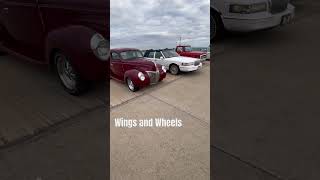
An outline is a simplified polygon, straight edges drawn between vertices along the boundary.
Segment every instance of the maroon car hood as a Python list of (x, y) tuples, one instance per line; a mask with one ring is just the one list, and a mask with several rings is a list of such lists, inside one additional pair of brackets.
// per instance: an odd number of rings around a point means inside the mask
[(127, 61), (124, 61), (124, 64), (128, 65), (132, 68), (139, 69), (146, 71), (156, 71), (156, 68), (154, 63), (145, 59), (146, 58), (140, 58), (131, 60)]

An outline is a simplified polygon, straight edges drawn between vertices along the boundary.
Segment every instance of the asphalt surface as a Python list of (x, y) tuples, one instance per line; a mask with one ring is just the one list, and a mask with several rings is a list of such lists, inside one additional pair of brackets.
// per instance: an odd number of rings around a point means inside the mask
[(319, 58), (320, 3), (315, 1), (296, 1), (296, 18), (293, 24), (266, 31), (244, 34), (230, 34), (215, 45), (223, 48), (222, 52), (213, 57), (215, 61), (215, 66), (213, 70), (214, 78), (213, 105), (215, 109), (213, 116), (214, 122), (213, 135), (213, 145), (211, 149), (213, 153), (213, 178), (219, 180), (227, 180), (240, 179), (253, 180), (268, 179), (315, 180), (320, 179), (320, 145), (317, 139), (320, 135), (319, 126), (320, 113), (319, 108), (320, 97), (319, 70), (320, 63)]
[[(110, 139), (111, 145), (110, 149), (111, 159), (111, 180), (134, 180), (149, 179), (160, 180), (158, 179), (173, 180), (183, 179), (190, 180), (202, 180), (209, 179), (210, 173), (210, 121), (210, 63), (207, 61), (203, 68), (198, 71), (189, 73), (184, 73), (177, 76), (167, 74), (167, 78), (160, 83), (133, 93), (129, 91), (125, 84), (111, 80), (110, 87), (110, 104), (111, 108), (110, 127)], [(161, 118), (172, 119), (177, 118), (182, 120), (183, 127), (177, 128), (153, 127), (120, 128), (115, 126), (114, 119), (122, 117), (128, 119), (138, 119)]]

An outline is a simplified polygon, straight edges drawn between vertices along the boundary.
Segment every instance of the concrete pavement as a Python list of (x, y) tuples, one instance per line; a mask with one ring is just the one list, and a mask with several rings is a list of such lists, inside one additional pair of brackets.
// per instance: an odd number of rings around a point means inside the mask
[(107, 83), (103, 82), (95, 84), (92, 90), (80, 97), (75, 97), (66, 93), (63, 89), (55, 75), (49, 72), (46, 67), (32, 63), (27, 62), (15, 57), (7, 55), (8, 56), (0, 56), (0, 70), (2, 87), (0, 90), (0, 112), (1, 116), (0, 125), (0, 180), (7, 180), (19, 179), (24, 180), (38, 180), (75, 179), (79, 180), (98, 179), (105, 179), (107, 166), (107, 145), (106, 126), (107, 106), (105, 102), (108, 102), (106, 91)]
[[(4, 180), (23, 179), (105, 179), (106, 175), (107, 164), (106, 143), (100, 142), (107, 142), (105, 118), (106, 110), (104, 90), (103, 86), (98, 85), (90, 92), (80, 98), (71, 96), (63, 91), (55, 76), (47, 72), (45, 67), (26, 62), (11, 56), (2, 56), (1, 63), (3, 77), (10, 77), (3, 80), (7, 85), (0, 93), (2, 97), (1, 112), (6, 118), (1, 123), (0, 178)], [(137, 107), (141, 112), (153, 106), (153, 112), (144, 116), (155, 116), (178, 117), (184, 120), (184, 127), (179, 129), (144, 129), (142, 136), (140, 131), (132, 132), (131, 136), (121, 129), (113, 129), (111, 133), (114, 138), (111, 143), (114, 157), (124, 161), (111, 161), (122, 169), (112, 169), (114, 173), (112, 177), (119, 175), (126, 177), (131, 176), (138, 179), (141, 177), (175, 179), (182, 177), (186, 179), (208, 179), (209, 173), (209, 65), (198, 72), (169, 77), (161, 84), (144, 89), (137, 96), (127, 95), (127, 99), (111, 98), (111, 106), (114, 117), (117, 113), (129, 112)], [(187, 107), (185, 103), (192, 103), (192, 101), (175, 99), (175, 95), (183, 95), (179, 90), (183, 90), (186, 96), (193, 94), (197, 101), (202, 102), (200, 106)], [(119, 89), (118, 93), (130, 93), (123, 84), (117, 84)], [(131, 150), (131, 158), (122, 159), (127, 152)], [(167, 96), (158, 91), (162, 87), (164, 92), (173, 92)], [(199, 84), (199, 86), (190, 85), (190, 82)], [(138, 102), (142, 102), (143, 106), (136, 106)], [(150, 171), (154, 172), (154, 177), (149, 175)], [(128, 136), (131, 140), (128, 145)]]
[[(210, 129), (210, 67), (208, 63), (200, 71), (173, 76), (169, 74), (167, 78), (161, 83), (149, 88), (143, 89), (137, 93), (130, 92), (125, 85), (112, 81), (110, 85), (111, 87), (111, 116), (110, 121), (111, 130), (110, 134), (111, 148), (111, 180), (138, 180), (142, 179), (159, 180), (159, 179), (172, 180), (184, 179), (191, 180), (195, 179), (200, 180), (209, 179), (210, 161), (209, 157)], [(115, 127), (114, 119), (122, 117), (133, 119), (155, 118), (160, 117), (171, 119), (176, 118), (183, 120), (183, 127), (179, 128), (140, 127), (136, 128), (119, 128)], [(118, 97), (128, 97), (121, 103), (117, 105)], [(118, 90), (113, 91), (113, 87)]]
[(56, 76), (48, 71), (47, 67), (28, 62), (12, 56), (0, 56), (0, 72), (2, 87), (0, 90), (0, 112), (1, 116), (0, 127), (0, 149), (15, 143), (29, 138), (44, 131), (51, 126), (60, 123), (86, 111), (100, 107), (105, 107), (105, 83), (97, 83), (90, 92), (80, 97), (74, 97), (65, 92), (59, 82)]
[(106, 107), (100, 107), (69, 119), (67, 123), (61, 124), (50, 129), (38, 136), (0, 151), (0, 180), (7, 180), (79, 180), (105, 180), (107, 176), (107, 155), (106, 151), (109, 147), (107, 146), (106, 125)]
[[(214, 146), (210, 147), (214, 150), (213, 165), (215, 173), (213, 177), (220, 180), (232, 180), (235, 176), (229, 175), (234, 173), (245, 179), (267, 179), (271, 177), (275, 179), (314, 180), (320, 179), (319, 167), (320, 157), (320, 145), (317, 140), (320, 135), (318, 128), (320, 116), (318, 106), (320, 99), (319, 93), (320, 89), (319, 83), (319, 37), (320, 25), (318, 20), (320, 16), (320, 3), (313, 1), (299, 1), (297, 8), (296, 21), (290, 25), (266, 31), (244, 34), (230, 35), (220, 42), (224, 47), (224, 52), (215, 57), (214, 82), (214, 88), (213, 101), (215, 109), (214, 117)], [(248, 170), (242, 172), (243, 166)], [(261, 174), (256, 177), (256, 173)]]

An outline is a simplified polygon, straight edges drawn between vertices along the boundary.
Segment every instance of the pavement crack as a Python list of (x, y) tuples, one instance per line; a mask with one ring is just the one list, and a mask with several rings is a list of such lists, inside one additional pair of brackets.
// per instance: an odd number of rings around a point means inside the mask
[(75, 124), (75, 123), (79, 122), (78, 117), (82, 116), (89, 113), (102, 108), (107, 108), (107, 106), (103, 105), (98, 105), (91, 108), (87, 108), (75, 114), (61, 120), (47, 127), (45, 127), (41, 129), (39, 129), (32, 134), (27, 135), (9, 142), (4, 139), (0, 139), (1, 142), (1, 140), (5, 142), (4, 145), (0, 145), (0, 152), (3, 150), (7, 150), (18, 146), (19, 145), (24, 144), (31, 143), (48, 136), (49, 135), (55, 133), (60, 130)]
[(271, 171), (265, 168), (261, 167), (258, 166), (248, 161), (243, 159), (239, 156), (226, 151), (225, 149), (224, 151), (224, 149), (214, 145), (210, 145), (210, 146), (218, 151), (223, 152), (221, 153), (225, 154), (230, 157), (241, 162), (242, 163), (246, 164), (246, 165), (251, 167), (261, 172), (269, 175), (274, 178), (278, 180), (289, 180), (286, 178), (282, 177), (274, 172)]
[(147, 94), (150, 96), (168, 105), (169, 106), (170, 106), (182, 112), (187, 114), (197, 120), (200, 121), (201, 125), (204, 127), (208, 127), (209, 125), (209, 123), (201, 119), (186, 111), (180, 108), (165, 101), (157, 97), (150, 94)]

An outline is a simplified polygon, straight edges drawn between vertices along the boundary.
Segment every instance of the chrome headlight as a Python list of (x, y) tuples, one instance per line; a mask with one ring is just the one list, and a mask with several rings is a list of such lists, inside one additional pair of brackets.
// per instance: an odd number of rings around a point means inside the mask
[(267, 3), (254, 3), (256, 4), (245, 5), (235, 4), (231, 4), (229, 10), (230, 13), (234, 13), (247, 14), (261, 12), (267, 11)]
[(143, 73), (141, 72), (138, 73), (138, 78), (142, 81), (146, 80), (145, 79), (145, 77)]
[(97, 33), (91, 38), (90, 45), (92, 50), (96, 57), (100, 58), (99, 59), (104, 61), (108, 60), (109, 53), (109, 49), (107, 41), (101, 34)]
[(182, 63), (182, 66), (191, 66), (195, 63), (192, 62), (190, 63)]
[(166, 72), (166, 70), (165, 66), (162, 66), (162, 71), (165, 72)]

